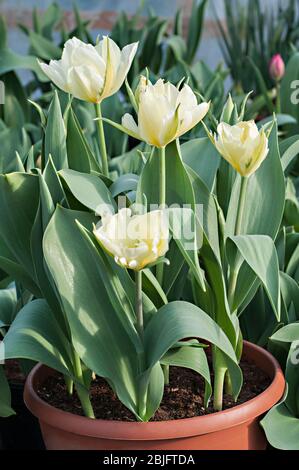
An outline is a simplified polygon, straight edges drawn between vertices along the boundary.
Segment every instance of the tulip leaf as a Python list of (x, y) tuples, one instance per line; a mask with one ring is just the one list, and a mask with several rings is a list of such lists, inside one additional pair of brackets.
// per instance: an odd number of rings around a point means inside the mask
[(190, 346), (186, 347), (182, 346), (184, 347), (170, 349), (163, 357), (161, 361), (161, 364), (188, 368), (193, 370), (199, 374), (204, 378), (205, 382), (205, 393), (204, 404), (206, 407), (211, 396), (212, 390), (210, 372), (208, 363), (206, 355), (203, 349), (196, 347)]
[(64, 169), (59, 172), (60, 175), (66, 183), (72, 193), (79, 202), (99, 215), (103, 215), (108, 209), (110, 213), (115, 213), (116, 206), (115, 202), (109, 190), (100, 177), (92, 174), (86, 174), (69, 169)]
[(38, 299), (28, 303), (21, 309), (6, 335), (4, 340), (5, 350), (5, 359), (21, 358), (41, 362), (64, 374), (68, 375), (72, 374), (72, 353), (70, 344), (61, 331), (50, 308), (44, 299)]
[(296, 272), (298, 275), (299, 257), (299, 243), (294, 250), (288, 262), (286, 271), (288, 275), (296, 279)]
[(291, 277), (287, 274), (283, 272), (280, 272), (280, 284), (282, 301), (287, 312), (293, 304), (297, 316), (292, 321), (299, 320), (299, 286), (297, 282)]
[[(299, 53), (297, 52), (292, 56), (288, 62), (286, 69), (285, 74), (281, 83), (281, 87), (280, 91), (281, 97), (281, 104), (282, 112), (286, 114), (290, 115), (294, 117), (298, 124), (299, 118), (299, 114), (297, 101), (298, 97), (298, 91), (296, 87), (297, 80), (299, 79)], [(295, 83), (295, 88), (293, 87)]]
[(67, 146), (67, 151), (69, 168), (73, 170), (79, 171), (83, 173), (90, 173), (91, 170), (96, 171), (100, 171), (100, 168), (98, 164), (87, 140), (80, 127), (80, 125), (76, 116), (71, 107), (68, 113), (67, 126), (67, 138), (66, 142)]
[(56, 46), (54, 42), (49, 40), (36, 32), (30, 30), (29, 35), (29, 41), (32, 47), (35, 54), (39, 57), (46, 60), (59, 59), (61, 58), (61, 51), (60, 47)]
[(44, 154), (43, 157), (44, 160), (43, 165), (46, 165), (50, 155), (52, 156), (54, 164), (57, 170), (63, 169), (68, 167), (67, 153), (66, 140), (66, 132), (61, 110), (60, 104), (57, 92), (55, 91), (49, 110), (45, 132)]
[(201, 229), (194, 214), (193, 210), (185, 208), (174, 208), (172, 209), (168, 209), (169, 221), (169, 226), (173, 239), (193, 274), (200, 286), (205, 290), (205, 285), (202, 271), (199, 264), (198, 255), (198, 248), (200, 247), (202, 234)]
[[(255, 289), (255, 293), (249, 304), (245, 308), (241, 307), (240, 322), (242, 331), (244, 338), (262, 347), (266, 347), (269, 341), (269, 337), (274, 333), (278, 326), (277, 319), (273, 314), (273, 310), (264, 289), (260, 284), (258, 277), (257, 279), (259, 287)], [(282, 309), (281, 318), (283, 315), (283, 304)]]
[(36, 57), (29, 55), (24, 56), (16, 53), (7, 48), (3, 48), (5, 49), (1, 49), (0, 60), (0, 76), (8, 72), (15, 71), (22, 69), (26, 70), (30, 70), (36, 74), (38, 79), (42, 82), (46, 82), (49, 81), (48, 77), (43, 73), (37, 61)]
[(299, 418), (293, 415), (288, 408), (285, 403), (282, 402), (272, 408), (263, 419), (261, 423), (266, 435), (268, 442), (275, 448), (283, 450), (299, 450), (299, 442), (298, 438), (299, 432)]
[(298, 345), (299, 337), (299, 330), (296, 328), (289, 329), (293, 325), (287, 325), (272, 336), (271, 339), (278, 338), (279, 341), (292, 341), (289, 351), (286, 363), (285, 375), (287, 383), (287, 387), (285, 395), (280, 403), (270, 410), (261, 423), (265, 431), (268, 440), (273, 447), (286, 450), (299, 450), (298, 436), (299, 430), (299, 404), (298, 395), (299, 377), (298, 373), (299, 353)]
[(48, 161), (44, 170), (43, 176), (51, 195), (51, 197), (55, 206), (59, 203), (61, 205), (67, 205), (67, 201), (65, 193), (62, 186), (61, 181), (58, 174), (53, 161), (53, 160), (50, 154)]
[[(181, 158), (179, 144), (178, 142), (173, 142), (166, 147), (166, 153), (165, 157), (166, 163), (166, 204), (170, 206), (174, 204), (181, 206), (189, 204), (194, 208), (194, 195), (190, 178)], [(140, 176), (137, 191), (136, 202), (143, 205), (144, 197), (145, 194), (148, 205), (159, 205), (159, 193), (153, 181), (159, 182), (160, 168), (159, 161), (160, 157), (156, 148), (155, 150), (148, 159)]]
[(34, 222), (38, 206), (39, 188), (38, 178), (36, 175), (23, 173), (12, 173), (7, 175), (0, 175), (0, 210), (1, 214), (0, 225), (0, 235), (18, 263), (25, 268), (28, 274), (34, 279), (34, 271), (30, 243), (31, 230)]
[(181, 151), (183, 160), (202, 180), (210, 191), (212, 190), (214, 183), (216, 174), (220, 164), (220, 157), (217, 151), (210, 141), (208, 137), (190, 140), (181, 146)]
[[(262, 235), (242, 235), (232, 237), (227, 240), (227, 254), (232, 270), (236, 256), (236, 249), (240, 254), (250, 268), (262, 283), (268, 296), (278, 321), (280, 318), (280, 288), (279, 267), (276, 249), (272, 239), (270, 237)], [(238, 281), (235, 293), (233, 309), (237, 308), (245, 297), (247, 293), (248, 287), (244, 281), (243, 276)]]
[(203, 232), (205, 235), (214, 252), (218, 259), (220, 259), (219, 241), (218, 226), (218, 221), (217, 210), (215, 202), (213, 195), (195, 171), (188, 167), (187, 166), (188, 173), (191, 180), (193, 190), (195, 199), (196, 206), (196, 210), (197, 218), (202, 227)]
[(294, 323), (287, 325), (279, 330), (271, 336), (271, 340), (274, 341), (287, 342), (291, 342), (299, 340), (299, 322), (295, 323)]
[(10, 287), (6, 289), (0, 289), (0, 328), (5, 326), (9, 326), (12, 322), (14, 318), (16, 309), (17, 299), (16, 295), (16, 291), (14, 287)]
[(187, 46), (187, 50), (186, 59), (187, 63), (191, 64), (196, 54), (197, 50), (200, 40), (203, 29), (204, 17), (205, 11), (208, 1), (206, 0), (195, 0), (192, 5), (192, 9), (189, 22), (188, 29)]
[(15, 414), (15, 412), (11, 407), (11, 394), (8, 382), (7, 381), (4, 371), (3, 366), (0, 365), (0, 388), (1, 392), (0, 405), (0, 417), (1, 417), (5, 418)]
[(128, 174), (120, 176), (110, 187), (109, 189), (111, 193), (114, 198), (119, 195), (123, 193), (131, 192), (132, 191), (136, 191), (138, 183), (139, 177), (136, 175), (132, 173), (128, 173)]
[(153, 273), (150, 269), (144, 269), (142, 273), (143, 273), (142, 286), (144, 292), (152, 301), (157, 308), (158, 308), (167, 303), (167, 298), (160, 284)]
[(44, 238), (44, 251), (47, 264), (59, 290), (60, 297), (70, 325), (74, 347), (85, 364), (99, 375), (108, 379), (117, 393), (119, 398), (132, 412), (136, 414), (136, 396), (137, 354), (134, 344), (138, 344), (138, 335), (127, 312), (130, 304), (125, 291), (113, 272), (106, 259), (106, 255), (95, 247), (90, 238), (75, 222), (73, 211), (66, 210), (58, 207), (46, 231)]
[(229, 371), (231, 376), (234, 396), (238, 396), (242, 383), (242, 374), (238, 364), (236, 356), (231, 344), (227, 337), (218, 325), (204, 312), (199, 308), (192, 304), (182, 301), (176, 301), (163, 306), (152, 319), (147, 326), (145, 330), (145, 347), (148, 369), (150, 370), (156, 363), (162, 359), (175, 343), (185, 338), (201, 338), (202, 341), (208, 341), (219, 349), (226, 358)]

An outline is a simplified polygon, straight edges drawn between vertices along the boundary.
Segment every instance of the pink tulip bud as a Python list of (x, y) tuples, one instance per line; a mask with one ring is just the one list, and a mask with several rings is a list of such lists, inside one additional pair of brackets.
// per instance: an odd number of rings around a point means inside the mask
[(275, 54), (272, 58), (269, 65), (269, 72), (272, 79), (277, 82), (281, 80), (283, 77), (285, 73), (285, 64), (280, 54)]

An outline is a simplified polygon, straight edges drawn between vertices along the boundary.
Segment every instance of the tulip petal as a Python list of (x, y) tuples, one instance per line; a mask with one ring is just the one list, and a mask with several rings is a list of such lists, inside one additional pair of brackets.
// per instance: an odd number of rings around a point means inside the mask
[(178, 132), (176, 137), (179, 137), (187, 132), (198, 124), (205, 117), (209, 110), (210, 104), (204, 102), (190, 109), (184, 109), (183, 111), (179, 110), (179, 116), (182, 118), (179, 128)]
[(130, 134), (133, 135), (139, 135), (139, 132), (138, 127), (133, 117), (133, 116), (128, 113), (126, 113), (122, 118), (122, 126), (132, 133)]
[(49, 65), (41, 62), (39, 62), (39, 64), (42, 70), (57, 87), (66, 92), (70, 92), (67, 83), (67, 78), (63, 69), (61, 66), (61, 61), (52, 60)]
[(121, 52), (116, 44), (110, 39), (108, 39), (107, 48), (107, 66), (105, 83), (102, 95), (103, 98), (110, 96), (117, 92), (121, 87), (124, 82), (131, 65), (136, 53), (138, 47), (138, 43), (135, 43), (125, 46)]
[(177, 124), (175, 120), (176, 116), (176, 111), (164, 94), (156, 96), (156, 89), (153, 93), (152, 89), (155, 86), (149, 86), (141, 98), (139, 105), (138, 120), (141, 137), (149, 144), (159, 147), (163, 147), (173, 140), (174, 140), (177, 129)]
[(111, 120), (106, 118), (102, 118), (103, 121), (106, 122), (122, 132), (123, 132), (138, 140), (143, 140), (139, 134), (139, 133), (137, 134), (130, 129), (125, 127), (122, 125), (115, 122)]
[(103, 80), (101, 76), (97, 74), (93, 68), (83, 65), (82, 66), (76, 67), (71, 68), (68, 73), (68, 82), (70, 85), (71, 91), (74, 96), (79, 99), (85, 100), (90, 102), (95, 103), (99, 101), (100, 93), (103, 86)]
[(180, 104), (182, 112), (186, 109), (191, 109), (196, 107), (197, 105), (197, 100), (195, 95), (189, 85), (185, 84), (182, 89), (178, 94), (178, 103), (176, 104)]

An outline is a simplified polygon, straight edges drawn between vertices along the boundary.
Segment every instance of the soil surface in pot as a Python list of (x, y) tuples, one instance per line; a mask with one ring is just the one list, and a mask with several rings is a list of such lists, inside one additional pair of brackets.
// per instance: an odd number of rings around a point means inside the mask
[[(164, 396), (159, 408), (151, 421), (161, 421), (188, 418), (214, 413), (212, 401), (206, 410), (203, 405), (204, 389), (204, 381), (200, 376), (191, 370), (177, 367), (170, 367), (170, 383), (165, 388)], [(105, 380), (97, 377), (91, 384), (91, 400), (96, 418), (108, 420), (127, 421), (136, 421), (135, 417), (118, 399)], [(45, 401), (56, 408), (79, 415), (84, 415), (79, 401), (75, 393), (72, 397), (67, 394), (65, 383), (62, 375), (55, 375), (48, 378), (38, 389), (39, 396)], [(227, 395), (224, 396), (224, 410), (243, 403), (255, 397), (261, 393), (270, 385), (271, 381), (268, 376), (253, 363), (245, 360), (240, 364), (243, 371), (244, 381), (243, 387), (237, 402)]]

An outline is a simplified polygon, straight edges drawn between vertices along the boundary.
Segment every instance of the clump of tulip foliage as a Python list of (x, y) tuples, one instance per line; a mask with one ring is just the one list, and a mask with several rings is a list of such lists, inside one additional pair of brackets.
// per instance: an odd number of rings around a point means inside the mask
[[(119, 123), (101, 117), (101, 102), (122, 88), (139, 44), (128, 45), (121, 51), (111, 39), (107, 37), (94, 46), (74, 38), (66, 42), (61, 60), (40, 66), (58, 88), (70, 96), (63, 118), (56, 91), (46, 121), (41, 168), (0, 176), (0, 198), (5, 195), (5, 208), (0, 224), (0, 236), (11, 245), (11, 252), (6, 254), (6, 269), (32, 293), (33, 297), (17, 316), (5, 337), (5, 358), (19, 357), (43, 362), (64, 375), (69, 393), (75, 388), (86, 416), (95, 418), (88, 391), (94, 374), (105, 378), (123, 404), (141, 421), (149, 421), (160, 405), (171, 365), (187, 367), (202, 375), (205, 383), (205, 407), (212, 400), (215, 411), (222, 410), (224, 390), (237, 400), (242, 386), (241, 358), (242, 340), (239, 318), (259, 287), (263, 286), (278, 320), (280, 315), (279, 270), (274, 241), (279, 228), (284, 207), (284, 177), (277, 147), (277, 128), (275, 120), (260, 130), (253, 121), (244, 122), (245, 100), (240, 109), (228, 98), (215, 134), (209, 130), (209, 119), (213, 119), (210, 103), (200, 102), (184, 78), (176, 85), (159, 79), (153, 84), (148, 77), (142, 76), (135, 91), (125, 82), (134, 115), (127, 113)], [(139, 146), (140, 172), (115, 174), (106, 151), (105, 128), (110, 124), (143, 145)], [(73, 97), (92, 103), (96, 108), (99, 154), (94, 156), (72, 109)], [(198, 125), (204, 125), (207, 137), (188, 141), (188, 132)], [(206, 354), (207, 348), (211, 350), (213, 364), (210, 368)], [(16, 208), (15, 218), (10, 217), (12, 208)], [(181, 145), (179, 138), (184, 135), (185, 143)], [(20, 246), (19, 237), (27, 238)]]

